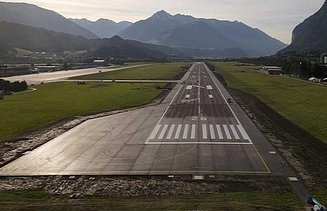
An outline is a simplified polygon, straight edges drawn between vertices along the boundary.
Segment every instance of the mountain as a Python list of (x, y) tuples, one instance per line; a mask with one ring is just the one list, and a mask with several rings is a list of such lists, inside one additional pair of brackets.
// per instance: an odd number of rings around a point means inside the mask
[(125, 39), (170, 46), (169, 47), (208, 50), (212, 53), (219, 52), (219, 56), (224, 57), (223, 52), (243, 52), (242, 55), (253, 56), (262, 56), (275, 54), (278, 51), (286, 47), (285, 44), (271, 37), (258, 29), (250, 27), (238, 21), (223, 21), (212, 19), (195, 18), (191, 16), (183, 15), (179, 14), (175, 15), (171, 15), (164, 11), (159, 11), (149, 18), (145, 20), (138, 21), (119, 33), (118, 35)]
[(306, 54), (304, 53), (316, 53), (327, 52), (327, 1), (325, 1), (321, 9), (298, 25), (293, 31), (292, 39), (292, 43), (286, 48), (279, 52), (281, 54), (293, 52), (292, 53)]
[(53, 11), (47, 10), (31, 4), (21, 3), (16, 3), (0, 2), (0, 21), (4, 21), (9, 22), (16, 23), (33, 27), (43, 28), (49, 30), (57, 32), (62, 32), (75, 35), (80, 35), (86, 38), (91, 39), (98, 38), (96, 35), (86, 29), (71, 21), (67, 19), (61, 15)]
[(40, 28), (32, 27), (14, 23), (4, 22), (0, 22), (0, 56), (4, 55), (14, 48), (18, 48), (30, 51), (61, 53), (65, 51), (78, 51), (87, 50), (90, 57), (96, 56), (97, 57), (107, 58), (111, 57), (118, 58), (149, 59), (161, 59), (169, 56), (163, 51), (170, 52), (174, 52), (170, 48), (163, 46), (158, 46), (150, 44), (145, 44), (140, 42), (124, 40), (117, 36), (115, 36), (109, 39), (87, 39), (82, 36), (78, 36), (60, 32), (56, 32)]
[(68, 50), (84, 50), (90, 48), (89, 40), (81, 36), (77, 36), (65, 33), (55, 32), (40, 28), (36, 28), (19, 24), (6, 22), (0, 22), (0, 43), (6, 43), (8, 46), (25, 49), (26, 50), (33, 51), (60, 52)]
[(155, 50), (150, 49), (145, 46), (141, 43), (130, 43), (127, 41), (117, 36), (115, 36), (111, 38), (93, 40), (93, 47), (97, 50), (94, 50), (91, 54), (94, 56), (105, 58), (109, 58), (113, 57), (118, 58), (123, 58), (146, 59), (159, 59), (167, 57), (165, 54)]
[(72, 21), (95, 34), (99, 37), (102, 38), (110, 38), (116, 35), (123, 30), (132, 25), (132, 23), (127, 21), (119, 22), (117, 23), (111, 20), (105, 19), (100, 19), (94, 22), (86, 19), (69, 19)]

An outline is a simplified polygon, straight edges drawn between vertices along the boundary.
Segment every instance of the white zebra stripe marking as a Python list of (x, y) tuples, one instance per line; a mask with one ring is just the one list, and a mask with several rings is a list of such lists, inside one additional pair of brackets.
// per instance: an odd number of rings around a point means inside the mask
[(238, 128), (241, 133), (244, 140), (250, 140), (249, 136), (248, 135), (244, 129), (241, 125), (237, 125)]
[(189, 126), (187, 123), (184, 128), (183, 136), (182, 139), (187, 139)]
[(235, 139), (239, 140), (240, 139), (239, 135), (238, 135), (234, 125), (230, 125), (230, 127)]
[(159, 136), (158, 139), (163, 139), (165, 133), (168, 127), (167, 123), (166, 125), (163, 126), (165, 127), (163, 127)]
[(161, 126), (162, 125), (156, 125), (156, 126), (153, 130), (149, 138), (150, 139), (154, 139), (156, 136)]
[(194, 124), (192, 124), (191, 133), (191, 139), (195, 139), (196, 131), (196, 125)]
[(168, 140), (172, 138), (172, 134), (173, 134), (175, 128), (175, 124), (171, 125), (170, 129), (166, 138), (167, 140), (168, 138)]
[(223, 136), (222, 129), (221, 131), (221, 126), (220, 125), (216, 125), (218, 135), (219, 139), (224, 139)]
[(212, 124), (209, 125), (210, 135), (210, 136), (213, 141), (216, 137), (215, 136), (214, 128)]
[(223, 125), (223, 126), (227, 139), (230, 140), (232, 139), (231, 135), (228, 129), (227, 125)]
[(206, 125), (204, 123), (202, 126), (202, 131), (203, 139), (207, 139), (208, 138), (207, 129)]
[(174, 139), (179, 139), (182, 127), (182, 126), (180, 123), (177, 127), (177, 128)]

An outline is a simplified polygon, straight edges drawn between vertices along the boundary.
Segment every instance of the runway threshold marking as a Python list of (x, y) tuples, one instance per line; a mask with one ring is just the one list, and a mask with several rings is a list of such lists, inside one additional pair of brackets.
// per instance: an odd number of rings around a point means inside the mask
[(196, 125), (194, 124), (192, 124), (191, 133), (191, 139), (195, 139), (196, 131)]
[(234, 125), (230, 125), (231, 130), (235, 139), (239, 140), (240, 139), (239, 135), (238, 135)]
[(163, 139), (165, 133), (168, 127), (167, 123), (166, 125), (164, 125), (163, 129), (162, 129), (160, 134), (158, 138), (159, 139)]
[(202, 124), (202, 136), (203, 134), (202, 138), (205, 139), (209, 138), (208, 137), (207, 132), (207, 128), (205, 124)]
[(227, 139), (231, 140), (232, 138), (227, 126), (228, 125), (223, 125), (223, 126), (226, 136)]
[(184, 128), (183, 136), (182, 139), (187, 139), (188, 135), (188, 132), (189, 126), (187, 123)]
[(213, 139), (217, 138), (215, 136), (214, 128), (212, 124), (209, 125), (210, 135), (211, 139), (215, 140)]
[(177, 127), (177, 130), (174, 138), (177, 139), (179, 139), (182, 127), (182, 126), (180, 123)]
[(175, 124), (173, 124), (173, 126), (172, 124), (170, 128), (167, 136), (166, 139), (168, 139), (168, 140), (172, 138), (173, 132), (175, 128)]

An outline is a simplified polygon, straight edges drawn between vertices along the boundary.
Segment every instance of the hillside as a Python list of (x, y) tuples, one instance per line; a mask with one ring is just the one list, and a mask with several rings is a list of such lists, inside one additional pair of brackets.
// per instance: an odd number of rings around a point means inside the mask
[(81, 36), (77, 36), (69, 34), (56, 32), (51, 31), (40, 28), (36, 28), (19, 24), (13, 23), (4, 22), (0, 22), (0, 43), (5, 43), (13, 47), (34, 51), (60, 52), (68, 50), (84, 50), (90, 48), (90, 44), (88, 40)]
[(292, 43), (286, 48), (279, 52), (282, 54), (287, 53), (297, 53), (301, 54), (310, 53), (316, 53), (327, 52), (327, 38), (326, 40), (327, 34), (327, 1), (325, 1), (321, 9), (298, 25), (293, 31), (292, 39)]
[(101, 39), (93, 40), (93, 44), (92, 45), (94, 50), (91, 53), (91, 55), (104, 58), (109, 58), (113, 57), (118, 58), (123, 58), (146, 59), (161, 59), (167, 57), (167, 55), (159, 51), (152, 49), (151, 49), (144, 44), (139, 42), (130, 42), (123, 39), (117, 36), (115, 36), (109, 39)]
[[(244, 52), (248, 56), (259, 56), (272, 55), (287, 46), (285, 44), (271, 37), (258, 29), (250, 27), (240, 22), (223, 21), (212, 19), (195, 18), (191, 16), (176, 14), (178, 15), (171, 15), (165, 11), (161, 11), (156, 13), (148, 19), (139, 21), (119, 33), (119, 36), (125, 39), (170, 46), (170, 47), (198, 49), (209, 51), (214, 56), (220, 56), (225, 57), (224, 53), (233, 49), (232, 51)], [(214, 52), (220, 52), (217, 54)]]
[(91, 39), (97, 38), (97, 36), (91, 32), (75, 23), (67, 19), (63, 16), (53, 11), (44, 9), (39, 7), (35, 5), (23, 3), (16, 3), (0, 2), (0, 21), (11, 22), (33, 27), (38, 27), (57, 32), (62, 32), (75, 35), (80, 35), (86, 38)]
[(140, 42), (124, 40), (117, 36), (115, 36), (109, 39), (95, 39), (89, 40), (83, 37), (64, 33), (60, 33), (47, 30), (40, 28), (36, 28), (14, 23), (0, 22), (0, 53), (5, 54), (13, 48), (18, 48), (33, 51), (61, 53), (65, 51), (76, 51), (87, 50), (89, 56), (93, 56), (105, 58), (112, 57), (118, 58), (151, 59), (159, 59), (167, 57), (166, 53), (160, 51), (164, 50), (168, 52), (169, 50), (173, 52), (170, 48), (147, 44), (144, 44)]
[(69, 19), (72, 21), (95, 34), (99, 37), (102, 38), (110, 38), (116, 35), (123, 30), (130, 26), (132, 23), (126, 21), (120, 22), (117, 23), (111, 20), (105, 19), (100, 19), (94, 22), (86, 19)]

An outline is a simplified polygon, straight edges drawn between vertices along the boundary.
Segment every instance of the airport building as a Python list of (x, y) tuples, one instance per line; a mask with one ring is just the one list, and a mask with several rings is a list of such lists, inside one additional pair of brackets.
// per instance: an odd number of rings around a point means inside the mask
[(262, 69), (262, 70), (265, 74), (274, 75), (281, 75), (283, 72), (281, 67), (275, 66), (264, 66)]

